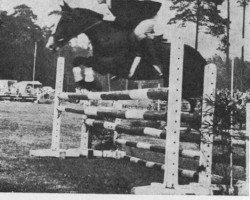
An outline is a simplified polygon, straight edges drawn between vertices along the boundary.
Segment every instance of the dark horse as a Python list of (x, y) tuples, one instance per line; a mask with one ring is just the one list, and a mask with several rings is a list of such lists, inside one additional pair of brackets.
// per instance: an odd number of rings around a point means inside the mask
[[(50, 44), (46, 45), (51, 49), (56, 50), (64, 46), (71, 39), (82, 33), (86, 34), (90, 40), (93, 47), (93, 56), (87, 60), (89, 64), (97, 73), (104, 74), (110, 73), (119, 77), (120, 78), (127, 78), (133, 61), (136, 55), (136, 43), (138, 43), (133, 36), (133, 30), (123, 28), (112, 22), (103, 21), (103, 15), (87, 9), (77, 8), (72, 8), (65, 4), (62, 7), (62, 15), (55, 32), (50, 40)], [(203, 88), (204, 67), (206, 62), (199, 52), (185, 44), (184, 51), (183, 82), (183, 98), (196, 97), (201, 96)], [(146, 47), (144, 52), (142, 52), (142, 59), (134, 75), (131, 79), (138, 80), (150, 80), (158, 78), (158, 74), (152, 66), (152, 60), (149, 55)], [(170, 44), (162, 42), (159, 40), (154, 40), (155, 47), (159, 58), (163, 66), (163, 70), (164, 86), (167, 87), (169, 74), (170, 48)], [(139, 44), (143, 46), (145, 44), (141, 43)]]

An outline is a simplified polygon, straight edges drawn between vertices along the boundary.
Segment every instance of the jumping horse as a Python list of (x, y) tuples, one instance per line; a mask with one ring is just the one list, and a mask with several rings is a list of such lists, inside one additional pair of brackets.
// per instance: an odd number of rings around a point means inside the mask
[[(87, 59), (84, 58), (76, 60), (75, 65), (83, 64), (84, 65), (87, 60), (89, 67), (91, 67), (97, 72), (101, 74), (106, 74), (110, 73), (120, 78), (127, 78), (133, 61), (137, 53), (135, 47), (138, 43), (133, 36), (133, 27), (130, 29), (126, 29), (119, 26), (114, 22), (104, 21), (102, 15), (91, 10), (82, 8), (72, 8), (65, 3), (62, 7), (61, 5), (62, 11), (61, 17), (54, 33), (49, 40), (47, 47), (53, 50), (59, 50), (73, 38), (83, 33), (87, 35), (93, 47), (93, 56)], [(202, 95), (203, 86), (204, 66), (207, 64), (205, 60), (198, 51), (185, 44), (184, 49), (183, 84), (183, 98), (197, 97)], [(137, 80), (152, 80), (158, 78), (158, 74), (152, 66), (152, 61), (146, 48), (145, 48), (142, 54), (142, 58), (136, 70), (134, 76), (130, 79)], [(163, 70), (164, 87), (168, 86), (170, 55), (170, 50), (171, 44), (155, 39), (154, 44), (157, 50), (157, 54), (163, 66), (162, 72)], [(143, 48), (143, 43), (138, 44)]]

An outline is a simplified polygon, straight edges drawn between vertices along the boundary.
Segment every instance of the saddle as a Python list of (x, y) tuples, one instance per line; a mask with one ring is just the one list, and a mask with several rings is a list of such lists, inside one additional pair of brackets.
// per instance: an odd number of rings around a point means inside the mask
[(165, 36), (162, 34), (160, 35), (154, 35), (153, 41), (154, 40), (158, 42), (165, 43), (169, 42), (168, 41), (168, 39), (163, 37)]

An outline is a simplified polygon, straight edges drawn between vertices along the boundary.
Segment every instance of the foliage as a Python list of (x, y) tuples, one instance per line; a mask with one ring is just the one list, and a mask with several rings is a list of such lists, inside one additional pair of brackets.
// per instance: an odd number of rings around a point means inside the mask
[(185, 27), (188, 22), (191, 22), (196, 23), (198, 20), (199, 26), (202, 26), (206, 28), (206, 32), (204, 33), (210, 34), (214, 36), (218, 36), (224, 34), (224, 26), (226, 21), (220, 16), (220, 12), (217, 7), (217, 6), (222, 4), (224, 0), (217, 1), (213, 0), (173, 0), (173, 5), (171, 6), (171, 10), (176, 10), (177, 13), (174, 18), (173, 18), (168, 22), (171, 24), (179, 22), (181, 26)]
[[(250, 81), (250, 63), (246, 61), (242, 62), (240, 58), (235, 58), (234, 63), (234, 87), (235, 89), (239, 89), (241, 91), (245, 91), (249, 89)], [(214, 56), (208, 60), (208, 63), (214, 63), (217, 67), (217, 88), (219, 89), (223, 89), (230, 88), (231, 86), (231, 67), (227, 67), (226, 62), (218, 55)], [(232, 61), (230, 61), (231, 63), (232, 65)], [(244, 71), (244, 73), (241, 72)]]
[(197, 47), (198, 41), (199, 27), (204, 27), (205, 29), (205, 33), (208, 34), (218, 37), (224, 34), (225, 32), (225, 28), (226, 20), (220, 15), (220, 11), (217, 6), (222, 4), (224, 0), (218, 0), (220, 1), (212, 0), (174, 0), (172, 1), (173, 5), (169, 8), (172, 10), (176, 10), (176, 15), (171, 20), (170, 18), (169, 24), (171, 24), (179, 22), (182, 27), (185, 27), (187, 23), (191, 22), (196, 24), (196, 49)]
[(27, 80), (32, 80), (33, 65), (34, 53), (34, 45), (36, 41), (38, 44), (36, 68), (36, 80), (43, 82), (53, 83), (48, 81), (51, 79), (50, 74), (53, 74), (49, 68), (55, 59), (56, 58), (52, 55), (44, 48), (49, 34), (49, 30), (45, 28), (43, 29), (35, 24), (37, 17), (33, 12), (30, 7), (23, 4), (14, 8), (13, 14), (8, 15), (7, 11), (2, 13), (2, 18), (3, 24), (0, 30), (0, 53), (1, 57), (0, 64), (1, 79), (12, 79), (20, 81)]
[(215, 124), (216, 126), (218, 131), (226, 130), (230, 129), (230, 125), (237, 129), (241, 130), (243, 126), (246, 122), (246, 114), (245, 109), (246, 111), (246, 105), (247, 97), (250, 96), (249, 93), (243, 93), (238, 90), (234, 91), (234, 93), (232, 97), (231, 94), (229, 90), (227, 89), (223, 89), (225, 90), (219, 90), (217, 93), (215, 105), (215, 119), (216, 117)]
[(243, 7), (243, 6), (247, 6), (250, 2), (250, 0), (237, 0), (237, 3), (239, 3), (239, 5)]
[[(38, 45), (37, 52), (35, 79), (41, 82), (46, 86), (50, 86), (54, 87), (55, 83), (56, 69), (56, 60), (58, 55), (51, 52), (45, 48), (46, 44), (51, 33), (51, 27), (41, 27), (36, 24), (37, 16), (33, 12), (31, 8), (24, 4), (15, 7), (13, 14), (8, 14), (5, 10), (1, 14), (2, 25), (0, 29), (0, 79), (11, 79), (21, 81), (32, 80), (34, 56), (34, 51), (35, 41)], [(65, 77), (69, 82), (73, 82), (71, 62), (76, 53), (86, 56), (89, 50), (82, 50), (66, 45), (61, 54), (61, 55), (65, 56), (66, 63), (65, 70), (66, 74)], [(64, 89), (74, 91), (74, 86), (67, 88), (65, 84)]]
[(231, 80), (231, 72), (226, 65), (225, 61), (223, 61), (223, 59), (218, 55), (216, 55), (214, 56), (208, 60), (208, 63), (212, 63), (216, 65), (217, 67), (217, 79), (216, 86), (219, 90), (220, 89), (230, 88)]

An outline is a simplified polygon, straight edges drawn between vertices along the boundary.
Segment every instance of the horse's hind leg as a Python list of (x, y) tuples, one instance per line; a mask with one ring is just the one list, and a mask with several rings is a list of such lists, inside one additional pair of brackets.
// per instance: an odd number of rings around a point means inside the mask
[(144, 38), (143, 39), (137, 38), (138, 37), (134, 34), (131, 34), (133, 35), (129, 38), (133, 41), (133, 46), (136, 52), (136, 56), (131, 67), (129, 77), (130, 78), (132, 77), (135, 71), (139, 64), (138, 60), (140, 59), (138, 58), (149, 54), (153, 61), (152, 60), (152, 65), (159, 75), (160, 77), (163, 75), (162, 70), (161, 63), (156, 52), (156, 48), (155, 47), (154, 42), (152, 39)]
[(155, 49), (154, 41), (151, 39), (145, 39), (146, 46), (148, 51), (151, 56), (153, 61), (152, 60), (152, 64), (155, 69), (159, 74), (160, 76), (164, 75), (162, 73), (162, 63), (160, 61), (156, 52), (156, 47)]

